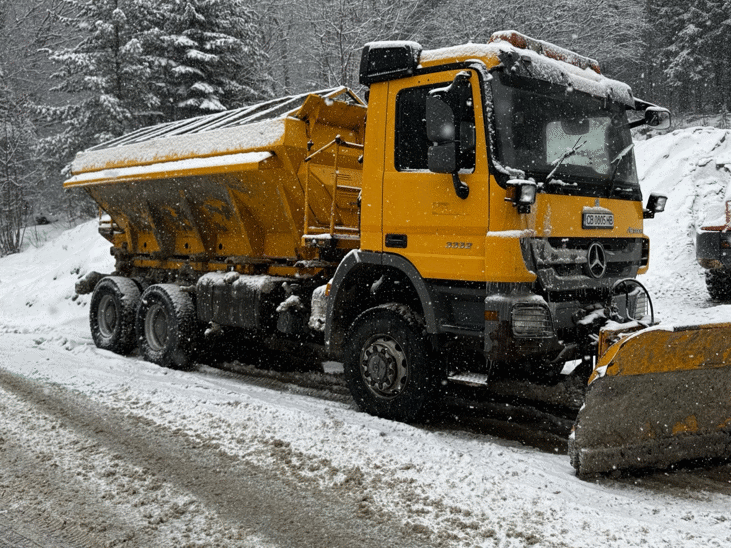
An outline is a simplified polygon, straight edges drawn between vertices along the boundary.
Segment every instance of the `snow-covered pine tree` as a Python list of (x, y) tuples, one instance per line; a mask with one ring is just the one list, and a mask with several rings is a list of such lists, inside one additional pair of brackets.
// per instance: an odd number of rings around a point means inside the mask
[(708, 11), (706, 22), (707, 26), (702, 40), (703, 44), (702, 54), (710, 61), (706, 65), (710, 71), (705, 76), (712, 79), (704, 87), (706, 107), (714, 114), (724, 111), (728, 108), (731, 91), (731, 3), (727, 0), (712, 0), (707, 2), (705, 7)]
[(172, 120), (229, 109), (270, 97), (273, 86), (262, 45), (263, 41), (257, 14), (245, 0), (165, 0), (157, 3), (165, 12), (141, 38), (145, 52), (151, 62), (157, 95), (166, 120)]
[(666, 27), (662, 59), (668, 84), (674, 93), (674, 102), (678, 105), (685, 104), (683, 110), (700, 110), (703, 99), (702, 89), (707, 83), (711, 60), (706, 57), (703, 50), (707, 47), (705, 41), (710, 23), (707, 11), (707, 0), (695, 0), (689, 3), (670, 0), (660, 10), (660, 17), (665, 21)]
[(669, 92), (665, 103), (679, 113), (706, 114), (716, 115), (727, 107), (731, 90), (731, 3), (727, 0), (693, 0), (689, 2), (680, 0), (654, 0), (655, 19), (649, 23), (657, 30), (656, 64), (664, 69), (663, 83)]
[(41, 111), (49, 121), (60, 123), (63, 128), (61, 132), (44, 140), (44, 150), (61, 165), (69, 162), (78, 151), (119, 135), (159, 118), (158, 99), (152, 91), (151, 72), (139, 41), (140, 25), (146, 24), (140, 12), (145, 3), (136, 0), (64, 0), (73, 15), (64, 19), (69, 31), (81, 37), (77, 45), (52, 51), (50, 57), (60, 68), (53, 76), (61, 82), (52, 90), (65, 94), (68, 99), (67, 105), (42, 107)]

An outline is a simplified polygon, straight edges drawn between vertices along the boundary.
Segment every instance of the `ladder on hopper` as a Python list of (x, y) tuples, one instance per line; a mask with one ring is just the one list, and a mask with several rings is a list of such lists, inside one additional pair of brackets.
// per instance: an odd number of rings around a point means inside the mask
[[(361, 144), (345, 141), (338, 135), (331, 141), (308, 156), (304, 160), (307, 166), (305, 177), (304, 231), (303, 240), (306, 245), (314, 247), (333, 247), (350, 248), (357, 247), (359, 240), (359, 226), (347, 226), (336, 222), (339, 220), (338, 204), (346, 203), (356, 207), (360, 194), (360, 187), (338, 183), (341, 176), (339, 172), (340, 159), (343, 149), (348, 149), (362, 152), (365, 147)], [(329, 226), (318, 225), (311, 214), (311, 192), (310, 187), (311, 173), (310, 166), (312, 160), (321, 155), (329, 152), (334, 149), (333, 181), (329, 214)]]

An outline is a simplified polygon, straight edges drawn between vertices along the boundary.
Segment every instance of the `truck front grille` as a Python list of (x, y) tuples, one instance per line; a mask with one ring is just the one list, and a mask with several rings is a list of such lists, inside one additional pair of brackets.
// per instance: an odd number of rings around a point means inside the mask
[[(545, 238), (531, 241), (532, 255), (536, 272), (542, 285), (548, 292), (565, 291), (602, 287), (607, 288), (618, 278), (634, 277), (641, 266), (646, 263), (647, 248), (644, 238)], [(604, 274), (599, 279), (589, 276), (587, 265), (588, 249), (594, 243), (601, 244), (605, 254), (606, 266)]]

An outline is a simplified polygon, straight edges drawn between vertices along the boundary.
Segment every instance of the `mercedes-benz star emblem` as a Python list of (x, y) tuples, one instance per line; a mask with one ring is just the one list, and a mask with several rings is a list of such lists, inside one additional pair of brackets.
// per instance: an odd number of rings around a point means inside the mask
[(600, 278), (605, 274), (607, 265), (605, 251), (602, 245), (597, 242), (590, 244), (587, 255), (587, 266), (589, 274), (596, 279)]

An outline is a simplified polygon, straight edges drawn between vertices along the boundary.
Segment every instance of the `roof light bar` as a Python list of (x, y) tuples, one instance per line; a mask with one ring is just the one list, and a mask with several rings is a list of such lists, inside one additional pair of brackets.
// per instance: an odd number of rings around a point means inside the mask
[(583, 69), (588, 68), (601, 75), (601, 70), (597, 61), (593, 59), (577, 54), (573, 52), (550, 43), (535, 39), (527, 36), (516, 31), (509, 30), (496, 32), (490, 37), (488, 43), (492, 43), (500, 41), (504, 41), (509, 43), (516, 48), (530, 50), (552, 59), (568, 63)]

